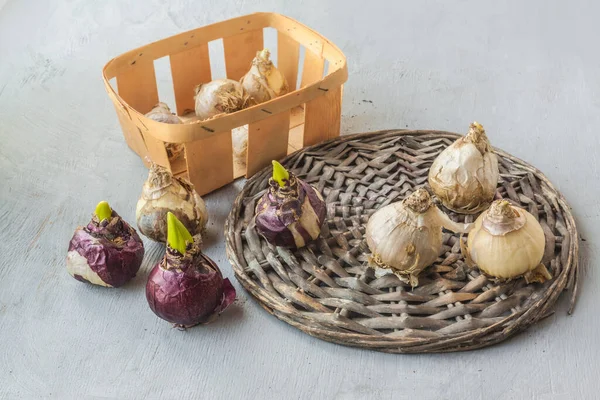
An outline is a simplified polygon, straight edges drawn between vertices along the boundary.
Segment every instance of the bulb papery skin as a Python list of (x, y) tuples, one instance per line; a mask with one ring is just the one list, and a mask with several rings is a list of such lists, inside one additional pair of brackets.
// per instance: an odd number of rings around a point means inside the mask
[(195, 110), (196, 116), (203, 120), (209, 119), (221, 114), (230, 113), (241, 110), (255, 104), (254, 100), (250, 96), (239, 82), (229, 79), (218, 79), (205, 84), (202, 84), (196, 87), (195, 102)]
[(168, 246), (165, 257), (153, 268), (148, 278), (146, 289), (146, 297), (152, 311), (159, 317), (180, 327), (189, 327), (199, 324), (210, 322), (230, 305), (235, 300), (236, 294), (235, 290), (228, 279), (223, 277), (217, 265), (208, 257), (201, 253), (197, 245), (192, 244), (183, 256)]
[(245, 166), (247, 162), (246, 161), (248, 145), (248, 125), (243, 125), (243, 126), (232, 129), (232, 132), (233, 158), (235, 163), (241, 166)]
[(429, 194), (423, 189), (419, 189), (409, 196), (405, 200), (387, 205), (378, 210), (369, 218), (366, 229), (366, 238), (367, 244), (372, 254), (372, 261), (378, 267), (390, 269), (404, 281), (414, 286), (418, 285), (418, 274), (436, 260), (440, 254), (443, 240), (442, 227), (460, 232), (469, 231), (470, 225), (462, 225), (453, 222), (434, 205), (430, 201)]
[(473, 123), (467, 136), (460, 138), (440, 153), (431, 166), (428, 177), (430, 186), (445, 207), (458, 213), (469, 214), (477, 213), (488, 207), (494, 197), (499, 177), (498, 161), (480, 124)]
[(142, 234), (155, 241), (165, 243), (167, 236), (167, 212), (172, 212), (193, 236), (198, 235), (204, 232), (208, 219), (208, 215), (205, 203), (189, 182), (172, 176), (166, 168), (153, 164), (149, 172), (149, 176), (143, 187), (136, 209), (136, 217), (138, 228)]
[(180, 118), (172, 113), (170, 109), (166, 103), (160, 102), (149, 112), (145, 116), (155, 121), (170, 124), (181, 124), (183, 123)]
[(289, 88), (287, 82), (283, 73), (276, 68), (270, 59), (270, 52), (266, 49), (258, 52), (252, 63), (251, 69), (241, 78), (240, 82), (248, 94), (258, 103), (262, 103), (271, 100), (288, 92)]
[(100, 222), (95, 216), (87, 226), (77, 228), (69, 244), (66, 266), (69, 274), (80, 281), (107, 287), (120, 287), (135, 277), (141, 265), (144, 254), (144, 247), (142, 241), (134, 229), (129, 225), (113, 210), (111, 218)]
[[(183, 123), (179, 117), (175, 115), (173, 115), (170, 109), (166, 103), (160, 102), (149, 112), (145, 116), (155, 121), (170, 124), (181, 124)], [(174, 160), (184, 153), (184, 148), (183, 144), (177, 143), (165, 143), (165, 145), (168, 157), (170, 160)]]
[(380, 267), (392, 269), (403, 277), (407, 277), (414, 287), (418, 284), (417, 275), (437, 259), (442, 245), (442, 226), (430, 223), (430, 213), (434, 212), (433, 208), (422, 214), (418, 214), (405, 207), (400, 201), (386, 206), (375, 212), (369, 219), (366, 230), (367, 244), (371, 250), (374, 262)]
[[(503, 279), (513, 279), (527, 274), (539, 267), (544, 254), (545, 244), (545, 235), (538, 221), (527, 211), (510, 205), (517, 215), (511, 218), (514, 222), (513, 228), (507, 228), (509, 221), (504, 220), (498, 228), (494, 228), (494, 223), (488, 214), (490, 210), (484, 211), (477, 219), (467, 237), (467, 257), (470, 262), (476, 264), (482, 272), (493, 277)], [(500, 200), (492, 204), (492, 208), (498, 202), (505, 201)], [(545, 275), (550, 275), (546, 270)]]
[(291, 174), (283, 187), (273, 179), (269, 179), (269, 188), (259, 201), (256, 207), (255, 223), (257, 231), (270, 243), (274, 245), (289, 248), (300, 248), (305, 246), (312, 240), (317, 239), (321, 231), (321, 227), (326, 218), (326, 206), (322, 196), (315, 188)]

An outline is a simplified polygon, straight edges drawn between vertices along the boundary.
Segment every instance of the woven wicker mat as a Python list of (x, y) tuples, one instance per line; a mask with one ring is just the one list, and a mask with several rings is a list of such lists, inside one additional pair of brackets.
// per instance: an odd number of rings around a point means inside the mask
[[(555, 302), (565, 288), (572, 289), (571, 308), (577, 292), (578, 241), (574, 220), (564, 199), (539, 170), (497, 149), (501, 180), (496, 194), (496, 198), (508, 198), (538, 218), (546, 235), (546, 249), (543, 261), (553, 275), (553, 279), (543, 284), (526, 285), (523, 279), (496, 284), (474, 269), (467, 268), (460, 253), (459, 236), (444, 232), (444, 249), (437, 261), (420, 275), (418, 287), (412, 289), (392, 274), (376, 279), (372, 270), (366, 267), (369, 253), (364, 236), (367, 218), (380, 207), (402, 199), (416, 188), (427, 184), (428, 169), (435, 157), (459, 136), (448, 132), (395, 130), (346, 136), (305, 149), (286, 158), (283, 164), (322, 192), (327, 202), (327, 219), (320, 238), (303, 249), (292, 251), (271, 246), (256, 233), (253, 222), (255, 204), (266, 188), (271, 169), (267, 168), (249, 180), (237, 199), (226, 223), (227, 252), (237, 278), (269, 313), (311, 335), (335, 343), (397, 353), (458, 351), (479, 348), (502, 341), (552, 313)], [(475, 217), (456, 214), (443, 208), (454, 220), (472, 222)]]

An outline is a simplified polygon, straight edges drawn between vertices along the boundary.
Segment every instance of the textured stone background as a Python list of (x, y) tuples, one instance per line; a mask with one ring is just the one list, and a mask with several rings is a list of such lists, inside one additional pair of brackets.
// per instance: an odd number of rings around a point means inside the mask
[[(598, 49), (600, 3), (593, 1), (307, 1), (165, 1), (0, 0), (0, 365), (0, 398), (168, 398), (405, 399), (596, 399), (600, 390), (597, 304), (600, 284), (598, 268), (600, 205), (599, 198), (600, 53)], [(101, 68), (109, 59), (125, 51), (180, 32), (254, 11), (277, 11), (304, 22), (337, 44), (347, 54), (350, 77), (344, 91), (342, 131), (348, 133), (391, 128), (426, 128), (465, 132), (473, 119), (484, 123), (493, 144), (539, 167), (568, 198), (579, 225), (583, 268), (581, 295), (575, 314), (568, 318), (563, 297), (556, 314), (513, 339), (495, 347), (461, 354), (405, 356), (384, 354), (342, 347), (314, 339), (268, 315), (239, 286), (224, 255), (223, 223), (242, 181), (206, 196), (212, 220), (205, 249), (239, 290), (239, 303), (210, 326), (179, 332), (151, 314), (143, 290), (148, 270), (161, 257), (162, 247), (146, 241), (147, 253), (140, 275), (125, 288), (112, 291), (80, 284), (68, 276), (63, 265), (68, 241), (76, 225), (87, 222), (97, 201), (106, 198), (127, 221), (134, 221), (135, 203), (147, 173), (138, 157), (126, 147), (118, 123), (101, 81)], [(167, 80), (160, 81), (161, 97), (168, 99)], [(165, 70), (159, 64), (157, 73), (167, 75)]]

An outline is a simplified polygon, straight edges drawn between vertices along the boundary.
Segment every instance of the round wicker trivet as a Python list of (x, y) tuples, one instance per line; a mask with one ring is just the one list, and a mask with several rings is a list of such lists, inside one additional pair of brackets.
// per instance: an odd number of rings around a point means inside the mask
[[(444, 249), (437, 261), (420, 275), (418, 287), (412, 289), (392, 274), (377, 278), (367, 266), (369, 251), (364, 238), (365, 226), (369, 216), (380, 207), (400, 200), (419, 186), (426, 185), (429, 167), (436, 156), (459, 136), (449, 132), (393, 130), (341, 137), (300, 151), (286, 158), (282, 163), (297, 175), (320, 190), (326, 200), (328, 213), (320, 238), (303, 249), (293, 251), (269, 245), (255, 230), (253, 222), (255, 204), (266, 189), (271, 168), (267, 168), (250, 179), (236, 200), (225, 226), (228, 256), (238, 280), (268, 312), (311, 335), (335, 343), (396, 353), (441, 352), (475, 349), (502, 341), (552, 313), (555, 302), (565, 287), (572, 290), (571, 309), (577, 293), (578, 244), (576, 227), (567, 203), (540, 171), (524, 162), (497, 149), (501, 180), (495, 197), (509, 199), (538, 217), (546, 235), (546, 250), (543, 261), (554, 277), (544, 284), (526, 285), (523, 279), (497, 284), (476, 270), (467, 268), (461, 255), (458, 235), (444, 233)], [(476, 217), (456, 214), (440, 207), (455, 220), (470, 222)]]

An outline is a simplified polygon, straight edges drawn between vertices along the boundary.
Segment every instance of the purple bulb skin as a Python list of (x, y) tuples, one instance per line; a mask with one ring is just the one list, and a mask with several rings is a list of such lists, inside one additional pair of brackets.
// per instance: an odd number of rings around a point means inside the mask
[(167, 253), (164, 259), (155, 265), (148, 278), (146, 289), (146, 297), (152, 311), (159, 317), (179, 327), (189, 328), (196, 325), (210, 322), (230, 305), (236, 299), (236, 292), (229, 279), (223, 277), (217, 265), (208, 257), (200, 252), (197, 248), (188, 251), (184, 257), (176, 251), (167, 246)]
[(67, 268), (70, 274), (79, 281), (91, 283), (108, 287), (118, 287), (122, 286), (135, 277), (141, 265), (144, 254), (144, 248), (143, 243), (136, 231), (128, 224), (113, 210), (110, 220), (99, 222), (95, 216), (86, 227), (78, 227), (69, 243), (67, 262)]
[[(255, 223), (257, 231), (272, 245), (295, 249), (302, 247), (319, 236), (321, 226), (325, 220), (327, 212), (325, 202), (318, 191), (307, 183), (290, 173), (290, 178), (282, 188), (274, 179), (269, 179), (269, 188), (259, 201), (256, 207)], [(309, 220), (313, 222), (308, 224)]]

